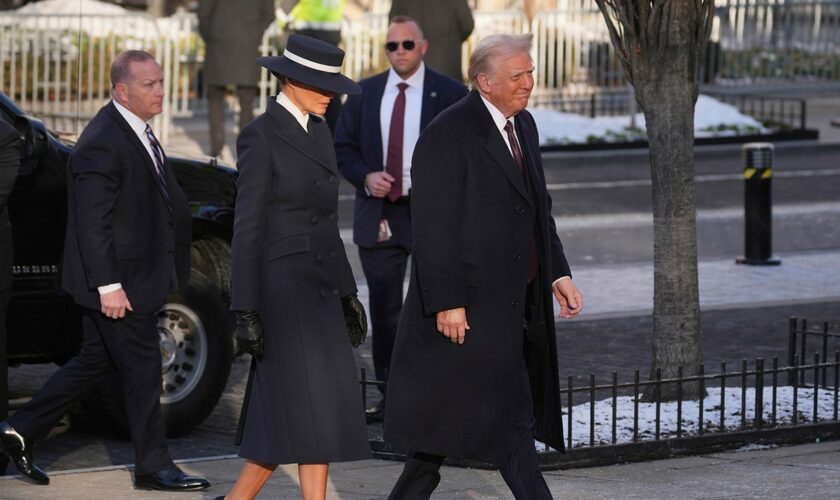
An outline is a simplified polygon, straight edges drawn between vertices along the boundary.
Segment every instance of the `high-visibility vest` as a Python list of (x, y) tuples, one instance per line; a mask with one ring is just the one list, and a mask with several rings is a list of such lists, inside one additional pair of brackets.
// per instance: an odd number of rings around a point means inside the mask
[(294, 29), (335, 30), (341, 30), (341, 23), (345, 7), (345, 0), (300, 0), (291, 11), (289, 15)]

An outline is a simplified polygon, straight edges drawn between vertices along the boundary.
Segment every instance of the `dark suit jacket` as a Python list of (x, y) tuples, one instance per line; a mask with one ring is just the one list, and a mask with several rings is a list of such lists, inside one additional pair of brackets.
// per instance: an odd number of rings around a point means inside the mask
[[(516, 115), (515, 124), (528, 168), (529, 188), (478, 93), (474, 91), (435, 119), (421, 136), (415, 149), (411, 206), (414, 229), (414, 266), (392, 357), (385, 420), (385, 440), (413, 450), (503, 463), (519, 437), (513, 423), (526, 402), (516, 397), (528, 394), (521, 384), (530, 386), (535, 419), (534, 436), (557, 449), (563, 449), (559, 385), (551, 290), (552, 280), (571, 273), (551, 215), (551, 201), (546, 189), (535, 122), (527, 110)], [(536, 230), (540, 263), (537, 300), (541, 308), (526, 336), (522, 334), (531, 241)], [(463, 345), (454, 344), (437, 332), (435, 314), (441, 311), (465, 306), (470, 329)], [(523, 380), (522, 359), (527, 366), (529, 380)]]
[(166, 180), (170, 202), (168, 206), (155, 178), (155, 166), (146, 149), (113, 104), (109, 103), (101, 109), (84, 130), (70, 156), (68, 164), (68, 218), (62, 269), (62, 285), (81, 306), (99, 310), (100, 302), (97, 287), (117, 282), (121, 283), (136, 313), (154, 313), (164, 304), (167, 294), (180, 286), (185, 287), (189, 278), (190, 266), (191, 218), (186, 199), (171, 168), (166, 166)]
[[(380, 116), (381, 102), (388, 76), (387, 71), (359, 82), (362, 93), (347, 98), (335, 133), (335, 145), (339, 171), (357, 190), (354, 217), (354, 242), (361, 247), (373, 247), (377, 241), (379, 224), (382, 217), (384, 199), (366, 195), (364, 183), (366, 174), (384, 170), (383, 151)], [(467, 91), (463, 85), (426, 67), (425, 71), (420, 125), (421, 131), (442, 111), (466, 95)]]
[(199, 31), (205, 43), (206, 53), (203, 70), (204, 83), (211, 85), (223, 85), (232, 84), (254, 86), (258, 83), (260, 67), (255, 60), (259, 55), (259, 45), (265, 31), (275, 19), (274, 0), (200, 0), (198, 7)]
[[(9, 289), (11, 285), (12, 245), (11, 229), (9, 221), (7, 208), (9, 198), (14, 187), (20, 164), (20, 148), (21, 142), (20, 135), (12, 125), (0, 119), (0, 291)], [(3, 303), (0, 307), (5, 307)]]

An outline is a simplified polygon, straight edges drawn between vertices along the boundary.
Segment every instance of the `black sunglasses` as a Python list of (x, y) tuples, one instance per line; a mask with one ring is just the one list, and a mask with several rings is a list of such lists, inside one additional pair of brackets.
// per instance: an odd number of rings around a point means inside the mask
[(412, 51), (416, 46), (417, 42), (414, 40), (403, 40), (402, 42), (392, 41), (385, 43), (385, 49), (389, 52), (393, 52), (397, 51), (401, 42), (403, 48), (408, 51)]

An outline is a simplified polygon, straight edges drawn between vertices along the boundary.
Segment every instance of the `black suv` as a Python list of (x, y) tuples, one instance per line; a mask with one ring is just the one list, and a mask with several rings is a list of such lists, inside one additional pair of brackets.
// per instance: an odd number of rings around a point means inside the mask
[[(191, 278), (187, 289), (171, 295), (158, 316), (158, 330), (163, 363), (161, 404), (169, 435), (175, 435), (187, 431), (202, 422), (215, 406), (226, 384), (234, 352), (227, 305), (230, 291), (230, 243), (232, 232), (236, 171), (211, 161), (170, 157), (169, 161), (189, 202), (193, 218)], [(57, 138), (39, 121), (26, 115), (9, 97), (0, 92), (0, 119), (13, 124), (20, 133), (23, 144), (22, 166), (9, 202), (14, 244), (13, 288), (8, 314), (8, 364), (53, 362), (61, 364), (76, 354), (81, 344), (82, 331), (80, 310), (60, 287), (58, 281), (67, 216), (66, 163), (74, 143)], [(110, 415), (117, 424), (125, 423), (124, 408), (119, 379), (103, 380), (103, 387), (84, 402), (94, 407), (96, 415)]]

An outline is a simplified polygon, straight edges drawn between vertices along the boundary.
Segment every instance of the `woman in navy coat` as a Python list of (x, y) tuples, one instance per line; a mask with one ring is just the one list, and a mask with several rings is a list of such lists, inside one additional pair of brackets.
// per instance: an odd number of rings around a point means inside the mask
[(359, 86), (340, 74), (344, 53), (338, 48), (308, 37), (292, 34), (282, 57), (267, 57), (257, 60), (279, 78), (282, 89), (275, 100), (269, 100), (267, 110), (242, 131), (237, 142), (239, 173), (232, 255), (232, 308), (237, 318), (237, 344), (255, 358), (241, 420), (241, 456), (248, 459), (228, 498), (254, 498), (278, 464), (298, 463), (303, 499), (325, 498), (329, 462), (358, 460), (371, 457), (351, 342), (360, 343), (367, 328), (363, 310), (356, 297), (356, 286), (337, 227), (338, 175), (331, 134), (325, 122), (320, 118), (334, 94), (359, 92)]

